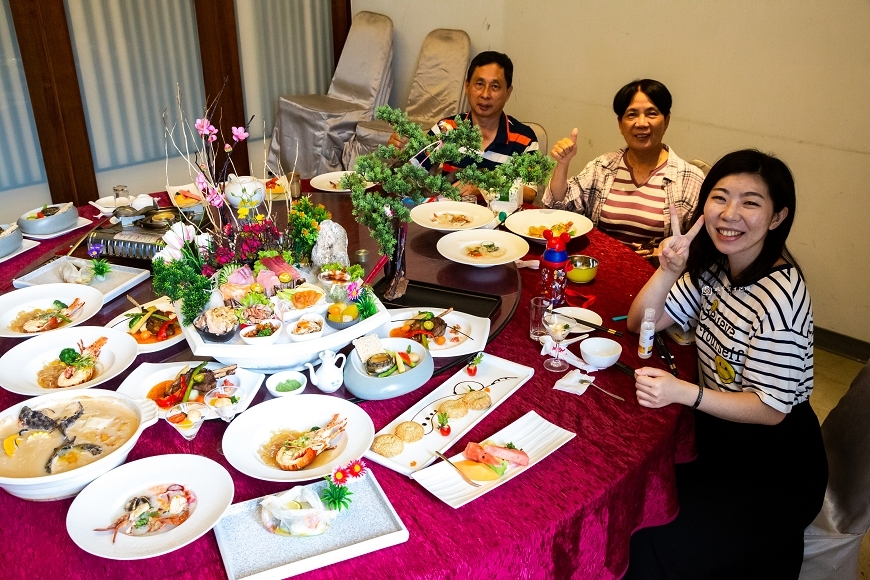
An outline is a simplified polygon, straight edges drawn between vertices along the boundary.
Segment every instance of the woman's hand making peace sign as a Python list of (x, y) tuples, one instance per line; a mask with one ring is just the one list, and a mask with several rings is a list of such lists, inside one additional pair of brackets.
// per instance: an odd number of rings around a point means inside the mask
[(678, 275), (682, 273), (686, 265), (689, 254), (689, 248), (691, 243), (704, 226), (704, 219), (703, 214), (687, 233), (681, 234), (679, 217), (673, 204), (670, 204), (670, 213), (673, 235), (663, 240), (659, 246), (659, 260), (660, 268), (674, 275)]

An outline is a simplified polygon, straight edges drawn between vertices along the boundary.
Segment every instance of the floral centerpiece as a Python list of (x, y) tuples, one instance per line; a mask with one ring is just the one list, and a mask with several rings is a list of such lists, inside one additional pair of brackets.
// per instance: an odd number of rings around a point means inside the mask
[[(376, 117), (389, 122), (400, 136), (407, 139), (407, 144), (402, 151), (392, 145), (380, 146), (374, 153), (357, 158), (355, 172), (342, 177), (341, 186), (352, 191), (353, 215), (358, 222), (368, 227), (379, 248), (379, 253), (391, 259), (385, 273), (391, 281), (385, 295), (389, 300), (403, 295), (408, 282), (404, 276), (404, 239), (411, 212), (403, 201), (409, 199), (415, 204), (421, 203), (425, 198), (440, 195), (454, 200), (459, 199), (459, 191), (453, 184), (453, 176), (461, 183), (473, 185), (488, 193), (507, 194), (517, 182), (543, 184), (548, 177), (555, 162), (536, 152), (515, 155), (507, 162), (492, 170), (479, 169), (475, 163), (457, 172), (454, 176), (444, 175), (442, 169), (445, 162), (456, 164), (466, 155), (471, 155), (479, 163), (482, 159), (481, 151), (482, 136), (479, 128), (457, 116), (455, 129), (432, 136), (425, 132), (402, 111), (387, 106), (377, 108)], [(428, 151), (430, 169), (424, 168), (417, 159), (418, 154)], [(366, 190), (367, 182), (380, 182), (382, 192)]]

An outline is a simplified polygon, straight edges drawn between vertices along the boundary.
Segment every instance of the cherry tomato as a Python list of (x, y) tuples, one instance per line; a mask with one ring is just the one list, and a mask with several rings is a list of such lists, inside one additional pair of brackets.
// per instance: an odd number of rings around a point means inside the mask
[(445, 344), (447, 340), (445, 336), (439, 336), (434, 338), (434, 340), (437, 345), (441, 345)]
[(476, 376), (477, 372), (477, 365), (468, 365), (466, 369), (466, 371), (469, 375), (470, 376)]
[(187, 415), (183, 412), (180, 412), (173, 415), (166, 417), (167, 421), (174, 423), (181, 423), (186, 419)]
[(442, 436), (449, 436), (451, 432), (451, 428), (450, 425), (443, 425), (439, 427), (439, 431)]

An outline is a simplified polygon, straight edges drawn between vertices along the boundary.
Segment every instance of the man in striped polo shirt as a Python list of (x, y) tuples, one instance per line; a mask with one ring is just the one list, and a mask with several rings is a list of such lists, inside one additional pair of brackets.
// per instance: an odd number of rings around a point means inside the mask
[[(470, 119), (473, 126), (479, 127), (482, 135), (482, 161), (478, 164), (474, 158), (466, 156), (456, 165), (445, 164), (443, 170), (448, 173), (475, 163), (479, 168), (490, 170), (509, 160), (514, 153), (520, 154), (538, 150), (537, 137), (532, 129), (504, 113), (503, 109), (512, 92), (513, 63), (507, 55), (493, 51), (485, 51), (474, 57), (469, 66), (465, 84), (465, 89), (471, 110), (460, 115), (463, 120)], [(429, 134), (436, 134), (456, 128), (455, 117), (448, 117), (435, 124)], [(463, 183), (460, 192), (462, 196), (478, 194), (477, 187)], [(417, 156), (423, 167), (429, 168), (428, 158), (424, 152)], [(392, 134), (390, 144), (402, 147), (397, 134)]]

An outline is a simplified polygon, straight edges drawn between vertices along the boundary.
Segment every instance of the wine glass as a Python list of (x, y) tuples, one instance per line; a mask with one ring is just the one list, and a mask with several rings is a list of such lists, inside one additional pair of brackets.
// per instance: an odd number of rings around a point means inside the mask
[[(225, 422), (231, 422), (237, 411), (240, 400), (241, 391), (238, 386), (230, 385), (215, 387), (205, 395), (204, 400), (207, 407), (212, 409)], [(222, 443), (219, 438), (216, 450), (219, 454), (223, 455)]]
[(551, 358), (546, 360), (543, 365), (545, 369), (555, 372), (563, 372), (570, 368), (569, 364), (559, 358), (560, 354), (560, 344), (574, 328), (576, 324), (574, 320), (561, 315), (553, 311), (546, 311), (542, 318), (545, 329), (556, 345), (556, 353), (555, 358)]
[(491, 202), (499, 197), (499, 193), (495, 191), (491, 190), (481, 189), (480, 192), (482, 196), (486, 203), (487, 209), (493, 211), (491, 207)]
[(180, 403), (170, 408), (167, 412), (165, 418), (187, 441), (192, 441), (198, 432), (202, 423), (205, 419), (208, 409), (205, 404), (197, 402)]

